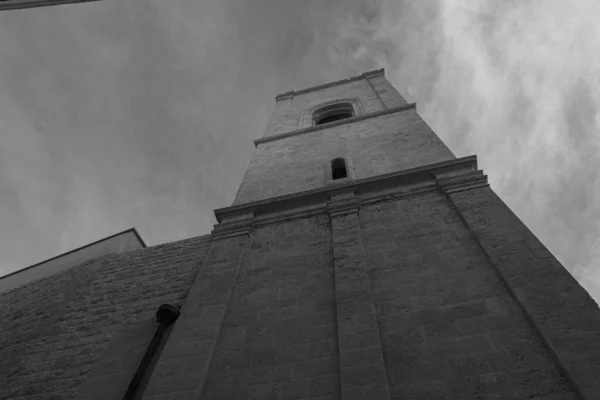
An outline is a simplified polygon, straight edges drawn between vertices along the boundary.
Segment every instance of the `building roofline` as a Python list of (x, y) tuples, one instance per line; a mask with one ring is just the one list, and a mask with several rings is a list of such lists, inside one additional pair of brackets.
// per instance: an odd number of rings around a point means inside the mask
[(129, 232), (133, 232), (138, 239), (141, 243), (143, 248), (146, 248), (147, 246), (135, 227), (133, 227), (128, 229), (98, 240), (88, 244), (69, 251), (39, 262), (35, 264), (18, 270), (2, 276), (0, 276), (0, 279), (2, 279), (19, 273), (33, 268), (35, 267), (54, 260), (64, 256), (81, 250), (99, 243)]
[(357, 76), (352, 77), (336, 81), (318, 85), (303, 89), (299, 90), (293, 90), (280, 94), (276, 96), (276, 101), (282, 100), (310, 92), (327, 88), (344, 84), (354, 81), (365, 79), (372, 76), (385, 76), (385, 68), (380, 68), (382, 69), (373, 70), (365, 72)]

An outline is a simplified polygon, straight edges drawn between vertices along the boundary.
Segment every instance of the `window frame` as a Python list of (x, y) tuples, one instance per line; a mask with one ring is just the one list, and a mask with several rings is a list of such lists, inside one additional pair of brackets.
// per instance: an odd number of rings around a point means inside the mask
[[(327, 163), (326, 183), (329, 184), (335, 184), (347, 182), (355, 179), (354, 169), (353, 164), (350, 158), (343, 156), (337, 156), (328, 160)], [(333, 161), (338, 159), (342, 159), (345, 163), (346, 171), (347, 176), (343, 178), (333, 179), (333, 170), (332, 165)]]
[[(365, 113), (361, 103), (359, 99), (353, 98), (339, 98), (331, 101), (323, 102), (315, 106), (311, 107), (307, 109), (300, 115), (298, 123), (298, 129), (313, 127), (319, 127), (319, 128), (328, 126), (329, 123), (318, 125), (315, 124), (314, 118), (314, 114), (325, 107), (334, 106), (341, 103), (348, 103), (352, 106), (353, 114), (351, 118), (359, 116)], [(339, 122), (344, 120), (340, 120), (338, 121), (332, 121), (331, 123)]]
[[(312, 116), (313, 126), (323, 125), (345, 119), (351, 118), (356, 116), (354, 108), (351, 102), (337, 102), (335, 103), (320, 107), (313, 111)], [(319, 122), (325, 119), (339, 114), (349, 115), (349, 116), (337, 119), (333, 121), (325, 122)]]
[[(349, 177), (348, 168), (346, 161), (343, 157), (339, 157), (334, 159), (330, 161), (330, 167), (332, 179), (338, 181), (342, 179), (345, 179)], [(343, 164), (343, 169), (345, 173), (345, 176), (337, 178), (334, 177), (334, 173), (336, 169), (340, 169), (340, 166), (333, 165), (336, 164), (341, 164), (339, 163)]]

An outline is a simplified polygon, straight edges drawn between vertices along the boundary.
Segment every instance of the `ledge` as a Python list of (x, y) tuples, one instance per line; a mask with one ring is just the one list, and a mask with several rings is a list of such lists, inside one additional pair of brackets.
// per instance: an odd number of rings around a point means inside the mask
[(364, 79), (368, 77), (379, 76), (385, 76), (385, 69), (381, 68), (383, 69), (368, 71), (360, 75), (336, 81), (318, 85), (296, 91), (294, 90), (283, 93), (276, 96), (276, 101), (283, 100), (289, 98), (293, 98), (294, 96), (303, 94), (318, 90), (340, 85), (355, 81)]
[[(239, 216), (243, 214), (253, 214), (255, 218), (267, 212), (274, 213), (279, 213), (283, 219), (284, 215), (303, 213), (299, 209), (304, 208), (305, 211), (320, 209), (330, 200), (330, 194), (345, 190), (353, 190), (357, 195), (372, 192), (383, 192), (388, 189), (388, 192), (369, 196), (369, 201), (374, 201), (378, 198), (390, 197), (389, 190), (393, 189), (403, 185), (427, 182), (435, 183), (436, 179), (434, 172), (448, 169), (477, 170), (477, 159), (475, 155), (422, 166), (377, 176), (344, 182), (336, 185), (326, 186), (298, 193), (274, 197), (238, 205), (218, 209), (214, 211), (218, 224), (226, 218)], [(413, 194), (417, 191), (428, 189), (424, 187), (419, 187), (407, 194)]]
[(416, 103), (410, 103), (410, 104), (361, 115), (320, 125), (312, 126), (270, 136), (254, 140), (255, 149), (259, 145), (269, 142), (299, 135), (320, 130), (327, 129), (338, 126), (348, 124), (381, 116), (398, 112), (401, 112), (410, 109), (416, 109)]

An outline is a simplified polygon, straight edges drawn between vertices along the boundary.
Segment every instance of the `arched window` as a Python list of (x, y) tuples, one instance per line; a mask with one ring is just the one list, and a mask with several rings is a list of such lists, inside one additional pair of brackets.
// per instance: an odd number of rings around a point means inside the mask
[(354, 110), (352, 104), (347, 102), (343, 102), (326, 106), (316, 110), (313, 114), (313, 119), (314, 125), (319, 125), (328, 123), (343, 119), (350, 118), (354, 116)]
[(347, 178), (348, 174), (345, 160), (342, 158), (336, 158), (331, 162), (331, 166), (332, 178), (334, 180), (338, 179)]

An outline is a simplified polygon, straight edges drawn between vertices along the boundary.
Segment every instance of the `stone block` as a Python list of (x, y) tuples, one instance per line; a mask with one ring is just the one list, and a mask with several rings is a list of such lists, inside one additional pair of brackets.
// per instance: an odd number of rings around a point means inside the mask
[(369, 359), (366, 348), (357, 348), (356, 349), (344, 350), (340, 351), (340, 368), (347, 368), (359, 365), (365, 365), (370, 364)]
[(485, 335), (479, 335), (469, 336), (462, 338), (456, 339), (456, 347), (460, 353), (483, 353), (492, 352), (494, 349), (491, 342), (489, 335), (483, 334)]
[(345, 388), (359, 386), (382, 385), (387, 384), (385, 369), (382, 363), (376, 363), (378, 364), (362, 365), (358, 365), (347, 367), (343, 367), (341, 370), (341, 377), (344, 387)]
[(329, 395), (339, 395), (339, 391), (340, 385), (339, 380), (339, 376), (335, 375), (324, 375), (311, 378), (309, 379), (308, 393), (311, 398), (313, 397)]
[(308, 378), (326, 375), (333, 375), (339, 373), (339, 361), (337, 357), (329, 357), (325, 358), (297, 363), (294, 366), (294, 370), (293, 374), (294, 378)]

